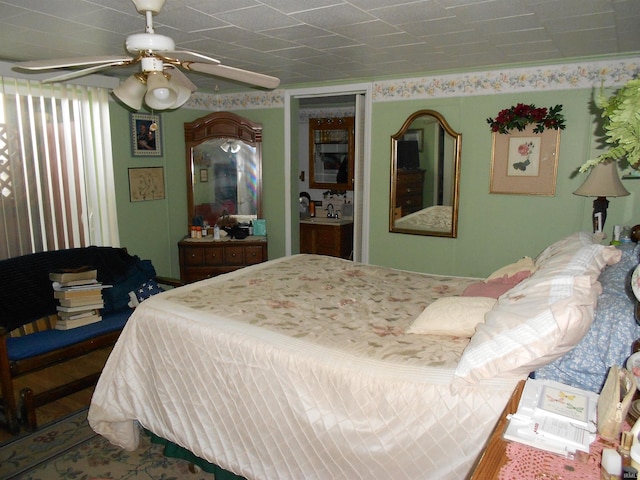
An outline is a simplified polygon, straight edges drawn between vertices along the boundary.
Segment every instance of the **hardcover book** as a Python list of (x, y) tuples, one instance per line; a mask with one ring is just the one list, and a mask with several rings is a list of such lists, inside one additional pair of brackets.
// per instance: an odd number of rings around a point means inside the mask
[(97, 277), (97, 270), (87, 266), (74, 269), (65, 269), (49, 273), (49, 280), (61, 283), (65, 283), (74, 281), (78, 281), (95, 280)]
[(64, 307), (85, 306), (89, 306), (98, 304), (103, 303), (103, 297), (100, 294), (96, 295), (66, 299), (65, 298), (59, 299), (59, 305)]

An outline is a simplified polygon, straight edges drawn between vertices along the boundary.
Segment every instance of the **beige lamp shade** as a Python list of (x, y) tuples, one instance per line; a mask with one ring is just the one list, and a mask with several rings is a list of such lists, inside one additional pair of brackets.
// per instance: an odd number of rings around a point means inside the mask
[(147, 92), (144, 98), (147, 105), (153, 109), (162, 110), (172, 108), (176, 101), (178, 96), (174, 88), (169, 83), (169, 81), (162, 72), (147, 72)]
[(625, 188), (622, 183), (619, 176), (616, 162), (610, 161), (609, 162), (599, 163), (594, 166), (584, 182), (574, 193), (581, 196), (604, 197), (616, 197), (629, 195), (629, 193)]
[(592, 167), (590, 174), (585, 181), (574, 193), (575, 195), (596, 197), (593, 203), (593, 210), (592, 219), (594, 232), (603, 232), (603, 228), (607, 217), (607, 210), (609, 202), (605, 197), (616, 197), (629, 195), (629, 193), (622, 184), (618, 173), (616, 161), (609, 161), (605, 163), (599, 163)]
[(146, 83), (146, 78), (141, 74), (133, 74), (126, 81), (113, 90), (113, 94), (126, 105), (135, 110), (139, 110), (141, 108), (143, 99), (147, 90)]

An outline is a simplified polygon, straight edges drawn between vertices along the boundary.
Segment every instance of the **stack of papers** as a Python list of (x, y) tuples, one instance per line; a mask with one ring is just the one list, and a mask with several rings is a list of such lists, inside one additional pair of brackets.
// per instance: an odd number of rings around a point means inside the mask
[(596, 418), (598, 395), (592, 392), (565, 385), (555, 381), (527, 379), (516, 414), (508, 416), (509, 422), (504, 434), (504, 438), (571, 458), (579, 451), (588, 453), (590, 444), (596, 439), (597, 425)]

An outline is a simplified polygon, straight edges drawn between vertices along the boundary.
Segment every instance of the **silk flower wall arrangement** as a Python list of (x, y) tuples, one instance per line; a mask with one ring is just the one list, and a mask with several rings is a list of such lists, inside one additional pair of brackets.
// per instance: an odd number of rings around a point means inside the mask
[(561, 104), (548, 108), (539, 108), (532, 104), (528, 105), (520, 103), (509, 108), (501, 110), (496, 117), (486, 119), (492, 130), (492, 157), (490, 179), (490, 193), (540, 195), (553, 196), (555, 192), (560, 135), (560, 131), (566, 127)]

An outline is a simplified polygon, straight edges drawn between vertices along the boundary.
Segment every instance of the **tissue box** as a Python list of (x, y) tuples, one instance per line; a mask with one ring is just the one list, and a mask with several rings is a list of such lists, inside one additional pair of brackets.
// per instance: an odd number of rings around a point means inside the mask
[(266, 236), (266, 220), (264, 219), (257, 219), (253, 221), (253, 235), (256, 236)]

